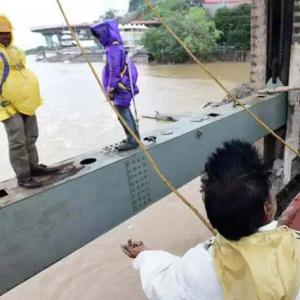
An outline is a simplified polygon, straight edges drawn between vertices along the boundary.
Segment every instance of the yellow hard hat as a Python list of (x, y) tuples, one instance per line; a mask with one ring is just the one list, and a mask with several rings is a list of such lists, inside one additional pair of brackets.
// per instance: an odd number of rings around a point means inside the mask
[(0, 15), (0, 32), (12, 32), (13, 30), (13, 28), (11, 23), (8, 18), (4, 15)]

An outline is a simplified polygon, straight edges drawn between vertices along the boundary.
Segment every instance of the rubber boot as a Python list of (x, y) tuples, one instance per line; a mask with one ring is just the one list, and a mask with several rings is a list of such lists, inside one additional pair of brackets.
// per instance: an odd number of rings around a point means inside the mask
[(56, 167), (47, 167), (46, 165), (40, 164), (41, 165), (33, 166), (31, 167), (30, 174), (32, 176), (43, 176), (54, 175), (59, 173), (59, 169)]
[(134, 142), (126, 142), (114, 148), (116, 149), (116, 150), (120, 152), (132, 150), (137, 148), (138, 147), (138, 143)]
[(23, 176), (19, 176), (18, 179), (18, 185), (21, 187), (29, 189), (33, 189), (37, 188), (42, 187), (42, 184), (36, 181), (30, 175), (27, 175)]

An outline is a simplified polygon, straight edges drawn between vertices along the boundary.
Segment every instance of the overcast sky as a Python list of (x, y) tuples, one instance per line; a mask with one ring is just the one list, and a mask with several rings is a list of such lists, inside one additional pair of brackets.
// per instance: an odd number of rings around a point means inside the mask
[[(5, 14), (12, 20), (15, 31), (15, 44), (21, 48), (25, 49), (43, 44), (45, 42), (41, 34), (29, 32), (31, 27), (47, 25), (63, 24), (63, 19), (58, 9), (56, 0), (0, 0), (0, 14)], [(61, 0), (61, 1), (71, 22), (72, 23), (91, 22), (97, 19), (102, 14), (109, 9), (116, 9), (122, 12), (126, 12), (128, 7), (129, 0)]]

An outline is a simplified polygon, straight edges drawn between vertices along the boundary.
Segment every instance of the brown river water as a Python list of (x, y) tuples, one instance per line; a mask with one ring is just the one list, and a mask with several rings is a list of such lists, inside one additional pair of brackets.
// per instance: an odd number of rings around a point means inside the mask
[[(6, 300), (127, 300), (142, 300), (146, 299), (140, 286), (138, 274), (132, 269), (130, 260), (121, 253), (119, 245), (129, 238), (143, 240), (151, 249), (164, 249), (181, 256), (186, 250), (207, 238), (210, 234), (190, 211), (174, 196), (174, 195), (170, 195), (57, 263), (51, 267), (25, 282), (0, 298)], [(41, 161), (49, 164), (90, 151), (94, 151), (123, 137), (122, 129), (99, 91), (94, 79), (85, 64), (48, 64), (31, 62), (31, 67), (39, 76), (45, 104), (38, 112), (40, 131), (40, 136), (38, 144)], [(142, 65), (138, 66), (140, 75), (139, 84), (142, 93), (136, 98), (139, 115), (153, 115), (155, 111), (168, 114), (185, 115), (200, 112), (204, 104), (211, 101), (220, 101), (225, 94), (195, 65)], [(236, 84), (249, 80), (249, 65), (241, 63), (213, 63), (206, 66), (229, 88), (233, 88)], [(0, 180), (12, 177), (13, 173), (9, 165), (7, 150), (7, 143), (4, 129), (0, 125)], [(203, 211), (198, 178), (180, 190), (192, 203)], [(167, 126), (167, 124), (146, 119), (141, 119), (141, 131), (143, 135), (151, 130)], [(101, 65), (96, 64), (96, 68), (100, 70)]]

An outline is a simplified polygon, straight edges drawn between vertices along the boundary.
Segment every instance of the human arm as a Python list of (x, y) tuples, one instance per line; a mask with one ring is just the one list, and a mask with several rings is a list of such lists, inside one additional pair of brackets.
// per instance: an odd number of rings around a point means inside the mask
[(107, 65), (109, 70), (108, 85), (107, 90), (108, 94), (113, 93), (118, 86), (121, 80), (121, 73), (123, 68), (122, 63), (122, 58), (123, 52), (122, 48), (118, 45), (112, 45), (107, 51)]
[(144, 246), (143, 242), (133, 242), (129, 240), (126, 245), (122, 245), (122, 249), (125, 254), (131, 258), (136, 258), (133, 262), (133, 267), (140, 272), (140, 276), (143, 289), (148, 299), (153, 300), (175, 300), (180, 299), (177, 294), (180, 294), (181, 286), (178, 284), (176, 276), (176, 266), (175, 268), (176, 261), (180, 260), (180, 257), (172, 255), (164, 251), (156, 250), (153, 251)]
[(300, 192), (292, 201), (286, 209), (279, 218), (278, 220), (278, 224), (280, 225), (284, 225), (289, 227), (292, 229), (300, 231)]
[(176, 256), (164, 251), (157, 250), (153, 251), (147, 249), (140, 252), (133, 262), (133, 267), (139, 271), (143, 289), (149, 300), (181, 300), (185, 299), (198, 300), (204, 300), (211, 299), (218, 300), (222, 299), (220, 287), (214, 269), (212, 259), (208, 244), (202, 243), (188, 251), (183, 257)]
[(8, 76), (9, 72), (9, 65), (7, 60), (2, 52), (0, 52), (0, 100), (2, 99), (3, 101), (2, 92), (3, 84), (4, 84)]
[(116, 44), (117, 45), (113, 45), (108, 49), (107, 50), (106, 54), (107, 59), (108, 73), (109, 73), (108, 80), (107, 93), (109, 94), (114, 93), (118, 86), (121, 81), (122, 73), (123, 70), (125, 65), (124, 56), (124, 50), (120, 45)]

